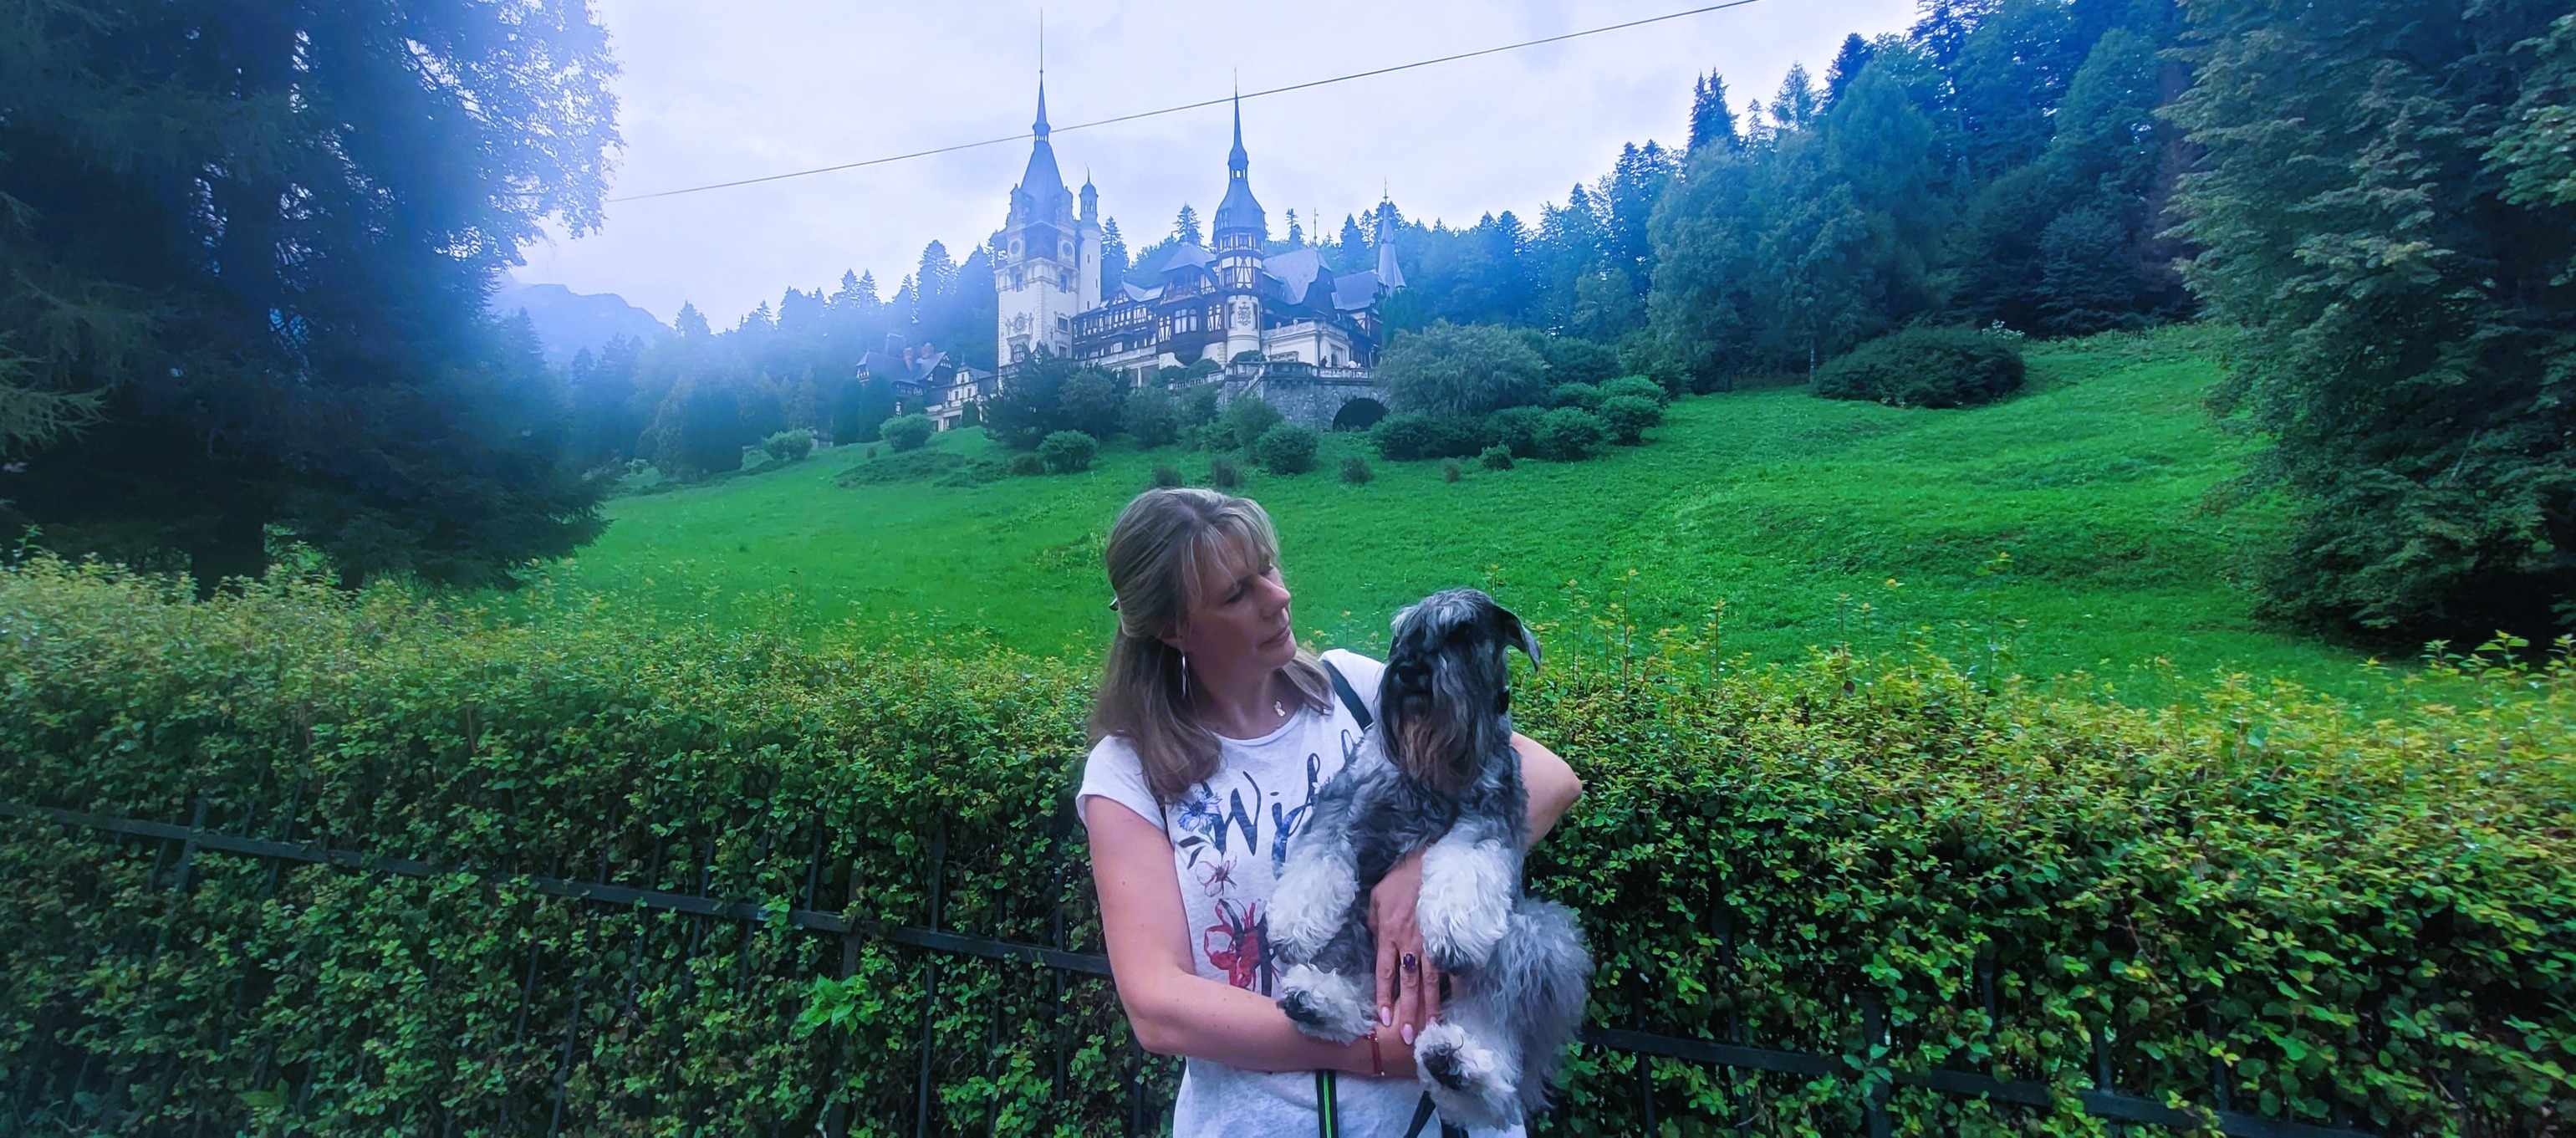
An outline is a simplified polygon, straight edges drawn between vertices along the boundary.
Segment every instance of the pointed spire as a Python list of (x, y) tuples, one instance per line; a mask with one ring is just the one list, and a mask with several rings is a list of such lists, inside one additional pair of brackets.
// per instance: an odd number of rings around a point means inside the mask
[(1395, 212), (1390, 197), (1382, 197), (1372, 238), (1376, 253), (1376, 275), (1381, 289), (1391, 291), (1405, 287), (1405, 280), (1396, 259), (1395, 245), (1397, 233), (1394, 220)]
[(1248, 155), (1243, 142), (1239, 87), (1233, 98), (1233, 115), (1234, 119), (1233, 142), (1229, 157), (1229, 168), (1231, 177), (1238, 179), (1246, 177), (1248, 166)]
[(1048, 138), (1050, 130), (1046, 112), (1045, 94), (1042, 73), (1038, 85), (1037, 108), (1036, 117), (1032, 127), (1035, 137), (1042, 141)]

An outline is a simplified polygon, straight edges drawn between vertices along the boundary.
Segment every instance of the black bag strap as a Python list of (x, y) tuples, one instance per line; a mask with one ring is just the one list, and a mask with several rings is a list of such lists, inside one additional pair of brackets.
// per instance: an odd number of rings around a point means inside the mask
[(1328, 1068), (1315, 1071), (1318, 1113), (1318, 1138), (1339, 1138), (1340, 1131), (1337, 1113), (1336, 1072)]
[(1373, 718), (1366, 706), (1347, 679), (1330, 661), (1319, 660), (1343, 703), (1364, 732), (1373, 725)]

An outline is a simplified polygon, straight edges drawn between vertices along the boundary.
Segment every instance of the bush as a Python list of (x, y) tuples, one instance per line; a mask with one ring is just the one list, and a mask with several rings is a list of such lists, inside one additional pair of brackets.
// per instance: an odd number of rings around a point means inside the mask
[(1244, 477), (1235, 462), (1223, 457), (1210, 458), (1208, 482), (1211, 487), (1222, 490), (1231, 491), (1238, 489), (1244, 484)]
[(1458, 483), (1462, 478), (1463, 474), (1461, 465), (1455, 458), (1442, 461), (1442, 474), (1444, 482), (1451, 483)]
[(1341, 467), (1340, 475), (1343, 482), (1353, 485), (1365, 485), (1373, 480), (1373, 471), (1363, 457), (1356, 455), (1345, 457)]
[[(884, 629), (717, 628), (545, 600), (504, 621), (440, 596), (274, 580), (210, 599), (133, 575), (42, 559), (0, 571), (0, 766), (11, 800), (316, 843), (359, 857), (435, 859), (434, 877), (268, 861), (20, 818), (0, 826), (0, 963), (15, 1024), (0, 1046), (18, 1106), (106, 1132), (105, 1110), (67, 1092), (79, 1072), (144, 1072), (125, 1101), (185, 1112), (211, 1132), (541, 1133), (558, 1108), (577, 1132), (815, 1132), (832, 1096), (865, 1120), (910, 1115), (925, 1011), (949, 1086), (1133, 1045), (1111, 985), (888, 943), (875, 930), (927, 920), (933, 836), (944, 839), (942, 928), (1100, 952), (1080, 825), (1061, 806), (1083, 758), (1092, 669)], [(1857, 1059), (1765, 1088), (1757, 1134), (1860, 1133), (1860, 1103), (1893, 1072), (1984, 1071), (2077, 1094), (2092, 1087), (2098, 1037), (2125, 1093), (2208, 1103), (2213, 1074), (2236, 1110), (2396, 1134), (2553, 1134), (2575, 1110), (2576, 967), (2576, 667), (2435, 660), (2375, 714), (2283, 684), (2225, 677), (2185, 705), (2148, 709), (1957, 669), (1937, 658), (1819, 654), (1798, 665), (1735, 667), (1707, 634), (1633, 635), (1579, 603), (1547, 641), (1548, 667), (1514, 686), (1513, 720), (1585, 772), (1586, 801), (1529, 859), (1530, 890), (1578, 906), (1596, 959), (1590, 1023), (1690, 1035), (1739, 1016), (1768, 1044)], [(944, 1131), (984, 1132), (988, 1110), (1042, 1114), (1077, 1134), (1116, 1130), (1138, 1090), (1123, 1062), (1070, 1061), (1064, 1081), (1000, 1077), (926, 1102)], [(2061, 1108), (1938, 1096), (1900, 1083), (1890, 1100), (1904, 1133), (2099, 1133)], [(528, 871), (805, 911), (749, 923), (550, 897), (528, 887)], [(1633, 1062), (1588, 1050), (1565, 1093), (1593, 1133), (1648, 1133)], [(854, 919), (853, 940), (800, 924), (815, 910)], [(817, 981), (844, 945), (856, 956), (852, 982)], [(1864, 998), (1898, 1030), (1861, 1040)], [(1169, 1097), (1173, 1069), (1155, 1064), (1141, 1093)]]
[(1645, 430), (1661, 423), (1664, 413), (1662, 405), (1654, 399), (1633, 395), (1620, 395), (1604, 399), (1599, 412), (1600, 417), (1606, 424), (1613, 440), (1622, 445), (1639, 445)]
[[(1215, 385), (1191, 387), (1176, 397), (1179, 430), (1190, 431), (1215, 423), (1219, 412), (1220, 390)], [(1168, 372), (1181, 369), (1164, 369)]]
[(1578, 407), (1565, 407), (1549, 412), (1542, 421), (1536, 440), (1536, 456), (1553, 461), (1570, 462), (1588, 459), (1600, 451), (1609, 435), (1609, 428), (1600, 416)]
[(1035, 453), (1048, 472), (1059, 474), (1088, 471), (1098, 451), (1098, 441), (1089, 434), (1078, 431), (1058, 431), (1047, 436), (1040, 444)]
[(770, 435), (762, 444), (762, 449), (774, 460), (781, 462), (795, 462), (807, 458), (815, 448), (815, 440), (811, 432), (803, 429), (795, 429)]
[(1480, 455), (1480, 463), (1484, 469), (1495, 471), (1503, 471), (1512, 469), (1515, 461), (1513, 451), (1504, 445), (1499, 444), (1486, 448)]
[(2020, 346), (2010, 337), (1969, 329), (1947, 328), (1914, 328), (1870, 342), (1827, 363), (1817, 371), (1813, 394), (1827, 398), (1874, 401), (1893, 406), (1928, 408), (1968, 407), (1988, 403), (2022, 387), (2026, 370)]
[(1670, 403), (1670, 394), (1663, 386), (1644, 376), (1632, 375), (1615, 378), (1602, 384), (1598, 387), (1604, 400), (1626, 396), (1633, 396), (1648, 399), (1661, 406)]
[(1271, 428), (1257, 438), (1251, 448), (1253, 457), (1265, 469), (1274, 474), (1289, 475), (1300, 474), (1315, 468), (1319, 437), (1315, 431), (1302, 425), (1283, 423)]
[(1551, 406), (1559, 408), (1573, 407), (1596, 411), (1604, 397), (1600, 389), (1590, 384), (1580, 383), (1569, 383), (1556, 388), (1550, 393)]
[(915, 450), (925, 445), (935, 432), (935, 424), (924, 414), (915, 413), (891, 418), (880, 426), (880, 438), (899, 452)]
[(878, 447), (871, 445), (866, 448), (864, 452), (864, 457), (868, 459), (872, 460), (878, 457)]
[(1430, 451), (1440, 436), (1440, 430), (1429, 416), (1416, 413), (1395, 413), (1382, 418), (1368, 433), (1373, 446), (1383, 458), (1393, 461), (1410, 461), (1430, 457)]
[(1556, 384), (1577, 383), (1599, 383), (1619, 374), (1620, 363), (1618, 352), (1609, 346), (1576, 337), (1539, 335), (1537, 347), (1548, 365), (1546, 376), (1549, 382)]
[(1155, 488), (1177, 488), (1185, 485), (1185, 479), (1177, 469), (1168, 465), (1158, 465), (1153, 470), (1151, 476), (1151, 485)]
[(1398, 334), (1380, 358), (1377, 371), (1397, 410), (1476, 420), (1499, 408), (1538, 401), (1545, 391), (1546, 362), (1519, 331), (1493, 325), (1455, 325), (1442, 320), (1423, 330)]
[(1015, 476), (1035, 476), (1047, 473), (1047, 466), (1037, 454), (1029, 452), (1012, 453), (1007, 462), (1005, 468), (1008, 474)]
[(1532, 407), (1514, 407), (1496, 412), (1486, 419), (1483, 441), (1491, 446), (1499, 446), (1516, 456), (1530, 456), (1535, 454), (1537, 431), (1547, 412), (1543, 409)]
[(1238, 398), (1227, 404), (1217, 423), (1223, 433), (1225, 449), (1240, 449), (1249, 447), (1266, 433), (1284, 420), (1282, 414), (1258, 397), (1246, 396)]
[(1140, 448), (1151, 449), (1169, 445), (1178, 439), (1181, 429), (1181, 409), (1178, 402), (1167, 392), (1156, 388), (1134, 391), (1126, 397), (1120, 412), (1120, 426)]

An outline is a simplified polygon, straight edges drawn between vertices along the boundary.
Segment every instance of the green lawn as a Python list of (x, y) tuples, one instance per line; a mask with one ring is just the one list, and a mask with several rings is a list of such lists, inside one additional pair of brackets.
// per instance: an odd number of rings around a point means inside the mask
[[(1721, 603), (1724, 650), (1777, 660), (1836, 643), (1887, 650), (1917, 637), (1971, 664), (1990, 657), (2035, 676), (2083, 671), (2133, 694), (2165, 694), (2175, 674), (2194, 682), (2221, 668), (2290, 678), (2332, 690), (2376, 689), (2352, 653), (2256, 622), (2242, 568), (2281, 518), (2261, 507), (2217, 516), (2200, 508), (2207, 488), (2238, 470), (2249, 442), (2216, 429), (2198, 402), (2218, 371), (2202, 350), (2208, 330), (2185, 328), (2036, 347), (2031, 388), (2001, 405), (1970, 411), (1917, 411), (1815, 399), (1799, 388), (1681, 399), (1646, 444), (1572, 466), (1533, 462), (1444, 483), (1439, 462), (1373, 462), (1375, 482), (1347, 486), (1336, 474), (1345, 455), (1370, 453), (1359, 435), (1328, 436), (1316, 472), (1287, 478), (1252, 472), (1247, 489), (1278, 521), (1299, 624), (1320, 644), (1380, 649), (1393, 610), (1437, 587), (1481, 584), (1569, 645), (1608, 634), (1594, 620), (1615, 604), (1639, 630), (1704, 623)], [(571, 586), (640, 596), (665, 613), (727, 621), (750, 617), (924, 623), (1042, 655), (1092, 656), (1113, 627), (1098, 551), (1115, 511), (1164, 463), (1202, 480), (1207, 454), (1108, 448), (1094, 472), (948, 487), (925, 481), (846, 487), (834, 483), (864, 452), (845, 446), (785, 469), (611, 503), (612, 527), (557, 574)], [(990, 446), (977, 430), (938, 436), (931, 446), (975, 455)]]

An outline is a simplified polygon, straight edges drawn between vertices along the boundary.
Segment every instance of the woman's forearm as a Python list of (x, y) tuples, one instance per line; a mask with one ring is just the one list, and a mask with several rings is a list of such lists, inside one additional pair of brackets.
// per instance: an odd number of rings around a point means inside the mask
[[(1142, 1045), (1151, 1053), (1192, 1057), (1256, 1071), (1298, 1071), (1331, 1069), (1362, 1076), (1372, 1075), (1371, 1045), (1366, 1038), (1340, 1045), (1315, 1040), (1299, 1032), (1269, 997), (1193, 974), (1169, 975), (1151, 985), (1152, 990), (1126, 999), (1127, 1012)], [(1398, 1043), (1391, 1032), (1383, 1035), (1376, 1058), (1387, 1077), (1412, 1077), (1411, 1047)]]

